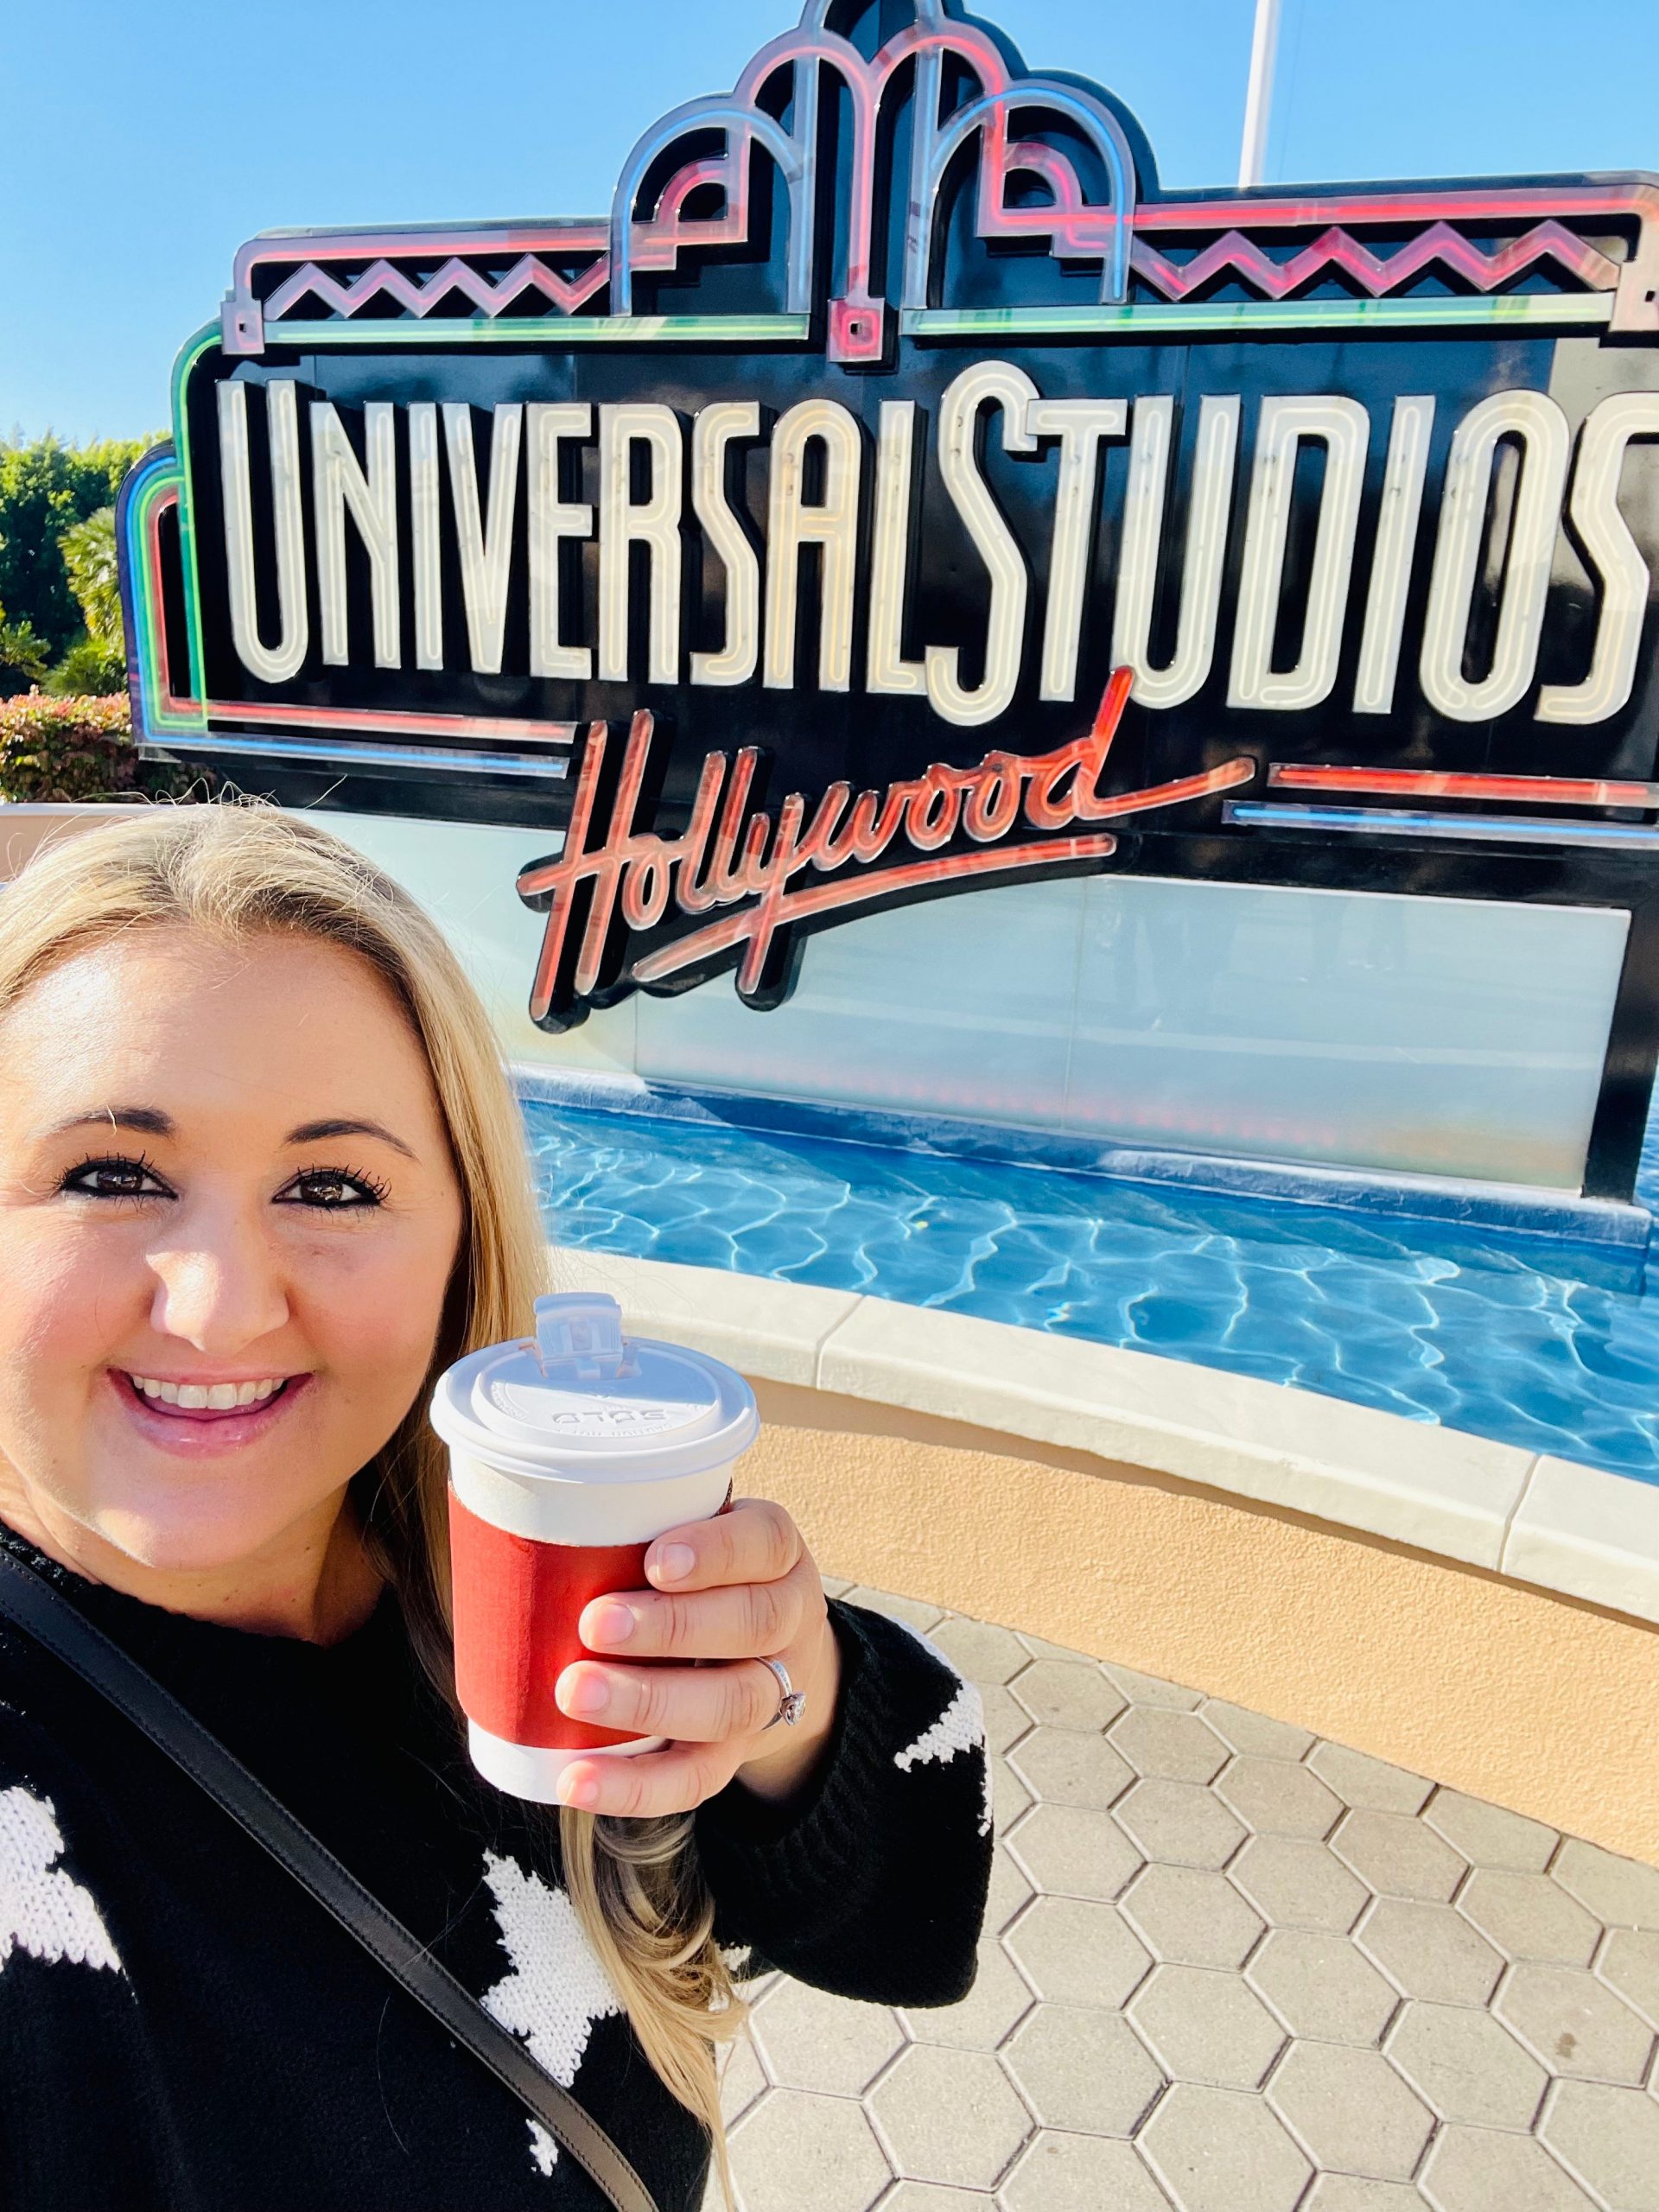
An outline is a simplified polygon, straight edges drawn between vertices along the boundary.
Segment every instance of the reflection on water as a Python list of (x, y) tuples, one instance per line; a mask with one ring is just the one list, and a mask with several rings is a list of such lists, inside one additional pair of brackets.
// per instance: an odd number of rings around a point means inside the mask
[[(567, 1245), (777, 1277), (965, 1313), (1256, 1376), (1659, 1481), (1659, 1295), (1577, 1278), (1560, 1250), (1546, 1255), (1547, 1274), (1523, 1255), (1421, 1224), (1389, 1225), (1345, 1213), (702, 1124), (691, 1125), (528, 1102), (524, 1109), (549, 1234)], [(1659, 1145), (1650, 1131), (1643, 1182), (1648, 1204), (1659, 1195)]]

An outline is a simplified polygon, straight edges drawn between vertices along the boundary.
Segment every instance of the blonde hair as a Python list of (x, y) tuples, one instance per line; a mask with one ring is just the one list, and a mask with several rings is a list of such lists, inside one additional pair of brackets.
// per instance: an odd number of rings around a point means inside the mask
[[(450, 1629), (446, 1452), (424, 1418), (430, 1386), (442, 1369), (470, 1350), (524, 1334), (547, 1273), (545, 1245), (531, 1192), (522, 1126), (486, 1012), (436, 925), (402, 889), (349, 847), (311, 823), (264, 805), (223, 804), (155, 809), (52, 841), (0, 895), (0, 1015), (46, 973), (77, 955), (133, 929), (184, 925), (236, 941), (262, 932), (288, 933), (340, 946), (366, 960), (395, 990), (429, 1062), (465, 1205), (465, 1228), (427, 1385), (352, 1490), (371, 1559), (397, 1593), (413, 1647), (432, 1682), (455, 1710)], [(557, 1821), (565, 1885), (588, 1942), (610, 1977), (653, 2070), (708, 2131), (729, 2202), (729, 2178), (718, 2092), (715, 2048), (741, 2031), (746, 2013), (713, 1936), (713, 1907), (696, 1859), (691, 1816), (615, 1823), (564, 1807)]]

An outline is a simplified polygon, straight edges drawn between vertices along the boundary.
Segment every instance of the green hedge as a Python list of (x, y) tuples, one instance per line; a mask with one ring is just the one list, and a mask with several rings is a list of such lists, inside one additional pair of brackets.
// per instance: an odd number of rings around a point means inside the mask
[(53, 696), (35, 690), (0, 702), (0, 799), (39, 804), (80, 803), (135, 794), (179, 798), (203, 795), (202, 781), (174, 766), (142, 761), (133, 741), (130, 706), (125, 696)]

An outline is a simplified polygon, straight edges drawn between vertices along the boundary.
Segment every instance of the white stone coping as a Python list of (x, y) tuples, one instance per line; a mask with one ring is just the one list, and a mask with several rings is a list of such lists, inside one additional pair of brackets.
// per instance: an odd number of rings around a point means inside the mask
[(753, 1377), (832, 1391), (1134, 1465), (1374, 1535), (1659, 1624), (1659, 1486), (1300, 1389), (1156, 1356), (890, 1300), (724, 1271), (558, 1248), (552, 1259), (557, 1287), (607, 1288), (620, 1300), (630, 1328), (710, 1351)]

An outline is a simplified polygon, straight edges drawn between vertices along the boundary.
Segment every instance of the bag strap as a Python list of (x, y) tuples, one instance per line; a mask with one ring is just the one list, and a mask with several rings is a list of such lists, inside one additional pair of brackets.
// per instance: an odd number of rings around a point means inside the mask
[(9, 1553), (0, 1549), (0, 1613), (60, 1660), (131, 1721), (265, 1849), (444, 2029), (494, 2074), (588, 2174), (616, 2212), (658, 2212), (654, 2199), (624, 2153), (572, 2094), (546, 2074), (525, 2049), (228, 1750), (138, 1663), (86, 1618), (51, 1583)]

